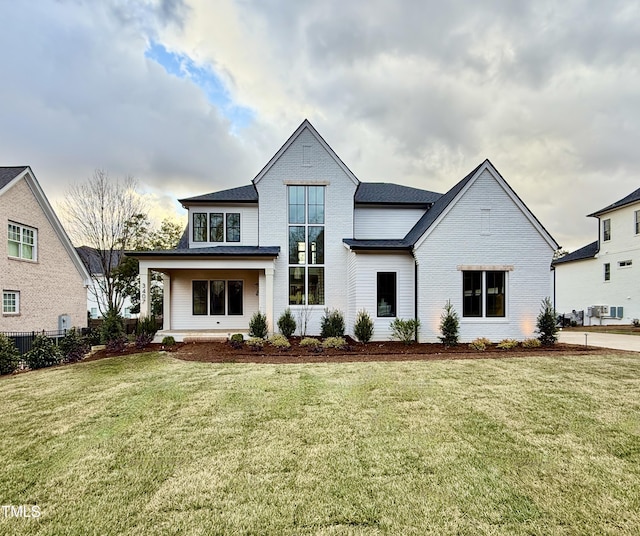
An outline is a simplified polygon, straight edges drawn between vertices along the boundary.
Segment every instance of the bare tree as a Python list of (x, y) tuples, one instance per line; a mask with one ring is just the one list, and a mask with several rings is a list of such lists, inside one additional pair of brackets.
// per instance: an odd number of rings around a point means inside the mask
[(137, 191), (137, 181), (129, 175), (122, 180), (110, 178), (107, 172), (97, 169), (91, 178), (82, 183), (77, 183), (70, 187), (62, 204), (62, 215), (69, 233), (74, 243), (83, 245), (90, 251), (89, 268), (94, 284), (90, 291), (94, 296), (103, 315), (112, 310), (119, 312), (123, 305), (125, 298), (115, 280), (114, 270), (120, 262), (123, 251), (131, 248), (135, 229), (130, 223), (146, 212), (144, 201)]

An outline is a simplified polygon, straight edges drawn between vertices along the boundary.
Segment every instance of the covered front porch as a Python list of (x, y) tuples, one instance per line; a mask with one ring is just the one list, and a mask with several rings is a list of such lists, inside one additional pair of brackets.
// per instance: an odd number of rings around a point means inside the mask
[(271, 331), (274, 326), (273, 284), (274, 276), (274, 262), (280, 248), (252, 248), (236, 247), (237, 256), (229, 253), (230, 248), (215, 248), (209, 248), (131, 253), (139, 259), (141, 316), (149, 316), (151, 312), (151, 302), (149, 292), (151, 285), (151, 272), (162, 273), (163, 289), (163, 327), (156, 337), (160, 342), (164, 336), (172, 335), (176, 341), (218, 339), (226, 338), (233, 333), (248, 333), (250, 319), (255, 312), (259, 311), (266, 315)]

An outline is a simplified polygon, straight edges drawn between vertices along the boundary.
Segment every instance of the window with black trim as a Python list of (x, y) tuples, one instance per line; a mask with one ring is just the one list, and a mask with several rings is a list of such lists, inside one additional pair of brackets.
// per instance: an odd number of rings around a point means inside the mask
[(634, 213), (635, 233), (636, 235), (640, 234), (640, 210), (636, 210)]
[(240, 242), (240, 213), (226, 213), (226, 242)]
[(193, 315), (230, 316), (243, 315), (243, 280), (211, 280), (209, 281), (192, 281), (192, 305)]
[(210, 213), (209, 216), (210, 242), (224, 242), (224, 224), (223, 213)]
[(238, 212), (231, 212), (227, 213), (219, 212), (194, 212), (192, 218), (192, 241), (201, 243), (206, 242), (214, 243), (237, 242), (241, 242), (241, 214)]
[(610, 281), (611, 277), (610, 263), (604, 263), (604, 281)]
[(507, 272), (503, 271), (463, 271), (463, 317), (474, 318), (497, 318), (506, 316), (506, 296)]
[(397, 272), (377, 272), (377, 317), (396, 317), (397, 280)]

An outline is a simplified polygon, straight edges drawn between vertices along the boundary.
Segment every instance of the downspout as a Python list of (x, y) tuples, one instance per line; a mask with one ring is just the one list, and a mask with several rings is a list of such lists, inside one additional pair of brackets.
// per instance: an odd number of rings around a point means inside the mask
[[(419, 321), (418, 312), (418, 262), (415, 256), (415, 253), (412, 247), (411, 254), (414, 260), (414, 319), (416, 322), (416, 326)], [(418, 331), (419, 333), (419, 327), (416, 327), (414, 339), (417, 344), (419, 340)]]

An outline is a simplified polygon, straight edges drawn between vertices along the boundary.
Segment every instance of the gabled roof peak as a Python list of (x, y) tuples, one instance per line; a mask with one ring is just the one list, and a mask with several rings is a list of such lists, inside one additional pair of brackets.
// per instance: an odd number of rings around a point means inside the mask
[(592, 217), (597, 217), (605, 213), (616, 209), (633, 203), (640, 202), (640, 188), (639, 188), (623, 198), (587, 216)]

